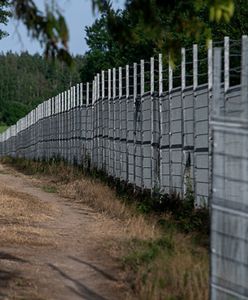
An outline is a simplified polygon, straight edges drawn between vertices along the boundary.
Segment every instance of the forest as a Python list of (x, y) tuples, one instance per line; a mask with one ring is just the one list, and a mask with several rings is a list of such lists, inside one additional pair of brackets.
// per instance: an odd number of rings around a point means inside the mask
[(57, 61), (51, 61), (45, 60), (40, 54), (31, 55), (26, 52), (19, 54), (9, 52), (5, 54), (0, 54), (0, 123), (2, 124), (10, 125), (16, 122), (20, 118), (26, 114), (41, 102), (58, 93), (69, 88), (76, 83), (80, 81), (80, 76), (79, 71), (82, 60), (80, 56), (73, 58), (75, 67), (71, 68), (64, 63)]

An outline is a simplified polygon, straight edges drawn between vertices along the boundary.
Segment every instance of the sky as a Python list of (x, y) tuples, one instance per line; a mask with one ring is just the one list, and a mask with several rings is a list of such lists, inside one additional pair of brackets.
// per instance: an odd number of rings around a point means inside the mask
[[(85, 32), (84, 30), (85, 26), (90, 26), (99, 15), (97, 14), (93, 14), (92, 8), (92, 4), (91, 0), (56, 0), (63, 13), (66, 19), (70, 35), (69, 46), (71, 54), (84, 54), (87, 49), (87, 45), (85, 39)], [(1, 26), (1, 28), (9, 33), (9, 36), (1, 40), (0, 41), (0, 52), (5, 52), (9, 51), (16, 52), (27, 51), (32, 54), (37, 52), (41, 54), (43, 51), (38, 41), (32, 39), (28, 36), (28, 32), (23, 24), (12, 19), (11, 18), (7, 26)], [(122, 8), (124, 0), (115, 0), (113, 4), (114, 8)], [(44, 4), (47, 0), (35, 0), (35, 2), (40, 9), (44, 9)]]

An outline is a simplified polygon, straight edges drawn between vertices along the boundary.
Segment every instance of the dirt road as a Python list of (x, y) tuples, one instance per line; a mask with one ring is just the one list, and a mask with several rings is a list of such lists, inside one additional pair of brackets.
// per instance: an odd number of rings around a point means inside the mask
[(116, 299), (126, 299), (126, 290), (122, 281), (122, 272), (117, 262), (113, 260), (106, 250), (111, 240), (118, 230), (118, 223), (96, 212), (84, 204), (79, 205), (69, 199), (60, 197), (55, 193), (49, 193), (37, 186), (37, 181), (0, 164), (0, 299), (20, 299), (24, 300), (37, 299), (47, 299), (71, 300), (82, 299), (93, 300)]

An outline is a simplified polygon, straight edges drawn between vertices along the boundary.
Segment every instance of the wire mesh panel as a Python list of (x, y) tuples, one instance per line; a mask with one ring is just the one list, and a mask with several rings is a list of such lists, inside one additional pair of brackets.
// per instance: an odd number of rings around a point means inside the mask
[(114, 113), (114, 150), (115, 154), (114, 158), (114, 162), (115, 176), (120, 179), (121, 173), (120, 154), (120, 102), (118, 97), (117, 97), (112, 101), (114, 101), (113, 105)]
[(77, 113), (76, 100), (75, 87), (73, 87), (72, 90), (72, 137), (71, 135), (72, 141), (72, 163), (76, 164), (77, 162), (77, 142), (76, 131)]
[(81, 142), (80, 138), (81, 120), (81, 108), (79, 105), (76, 107), (75, 118), (76, 126), (75, 130), (76, 146), (76, 163), (79, 164), (81, 163)]
[(142, 139), (143, 145), (142, 143), (143, 153), (143, 185), (145, 189), (152, 189), (152, 181), (151, 183), (152, 178), (151, 169), (152, 171), (151, 160), (152, 156), (151, 145), (152, 136), (151, 129), (151, 116), (152, 112), (151, 107), (151, 95), (147, 93), (143, 98), (142, 109), (142, 115), (143, 115), (142, 119), (143, 135)]
[(127, 136), (126, 138), (127, 132), (127, 117), (126, 113), (127, 105), (127, 100), (125, 96), (124, 96), (119, 99), (120, 117), (120, 163), (120, 179), (122, 180), (126, 180), (127, 176), (127, 157), (126, 153), (127, 151), (126, 147), (127, 143)]
[(92, 139), (93, 137), (92, 145), (93, 149), (92, 158), (92, 166), (93, 168), (97, 168), (97, 106), (95, 101), (92, 106), (92, 125), (93, 123), (92, 130)]
[(194, 163), (195, 171), (195, 187), (196, 205), (201, 206), (207, 203), (207, 200), (209, 196), (209, 164), (208, 166), (209, 160), (208, 138), (209, 136), (209, 107), (208, 86), (204, 85), (200, 86), (195, 90), (194, 97), (195, 104), (194, 105), (195, 111), (194, 122), (195, 130), (194, 137), (195, 165)]
[(112, 97), (110, 100), (109, 98), (109, 138), (108, 136), (109, 142), (109, 175), (114, 176), (114, 166), (115, 168), (114, 159), (114, 121), (114, 101)]
[(214, 142), (213, 161), (213, 197), (212, 201), (211, 252), (211, 262), (212, 276), (211, 280), (212, 288), (212, 299), (246, 299), (248, 296), (248, 284), (247, 286), (248, 270), (247, 256), (248, 250), (248, 182), (248, 122), (240, 122), (240, 120), (233, 120), (225, 121), (221, 119), (215, 118), (213, 133)]
[[(161, 129), (160, 151), (161, 176), (161, 190), (164, 191), (169, 192), (170, 190), (170, 167), (171, 163), (170, 158), (170, 110), (169, 97), (168, 93), (167, 93), (160, 96), (162, 105), (162, 110)], [(152, 151), (153, 153), (155, 151), (152, 147)], [(152, 157), (155, 155), (152, 153)]]
[(95, 147), (96, 163), (95, 167), (98, 169), (100, 169), (100, 155), (99, 148), (100, 150), (99, 141), (99, 119), (100, 121), (99, 114), (99, 97), (97, 94), (98, 98), (96, 100), (94, 106), (95, 104)]
[(213, 145), (213, 161), (212, 182), (213, 192), (211, 204), (212, 219), (211, 226), (211, 300), (224, 299), (233, 299), (237, 300), (242, 299), (248, 299), (248, 208), (248, 113), (247, 89), (248, 85), (248, 38), (243, 37), (242, 64), (241, 99), (240, 113), (237, 112), (235, 105), (227, 106), (226, 102), (228, 98), (226, 94), (230, 95), (234, 91), (225, 89), (223, 94), (221, 82), (222, 67), (221, 63), (222, 49), (215, 49), (214, 58), (214, 86), (213, 93), (214, 107), (213, 105), (214, 112), (212, 120), (214, 147)]
[(105, 97), (106, 98), (102, 99), (103, 105), (103, 167), (105, 171), (107, 170), (108, 166), (108, 158), (109, 154), (108, 149), (108, 107), (108, 99)]
[(88, 105), (86, 109), (86, 152), (85, 163), (89, 165), (86, 167), (89, 167), (91, 163), (92, 159), (92, 109), (91, 105)]
[(97, 103), (98, 103), (98, 141), (98, 158), (99, 170), (102, 170), (103, 168), (103, 111), (102, 100), (100, 97)]
[(127, 111), (127, 161), (128, 167), (127, 165), (128, 171), (128, 182), (133, 184), (134, 182), (134, 100), (132, 96), (131, 96), (126, 99)]
[(194, 117), (194, 95), (193, 88), (192, 86), (183, 91), (183, 103), (182, 101), (183, 109), (183, 159), (182, 163), (183, 171), (183, 193), (186, 194), (189, 183), (193, 187), (194, 177), (194, 132), (195, 128)]
[(241, 100), (241, 87), (239, 86), (234, 86), (236, 87), (232, 87), (227, 91), (225, 99), (225, 109), (228, 113), (230, 117), (239, 117), (242, 111)]
[(134, 154), (135, 180), (135, 184), (136, 186), (141, 188), (142, 186), (142, 169), (141, 171), (142, 165), (142, 149), (141, 151), (142, 145), (141, 146), (142, 141), (141, 137), (142, 131), (142, 112), (141, 101), (141, 97), (136, 97), (135, 102), (134, 123), (135, 144), (134, 147)]
[(151, 165), (152, 187), (152, 189), (159, 189), (160, 187), (160, 162), (161, 164), (160, 157), (160, 135), (161, 137), (160, 130), (160, 109), (159, 107), (160, 103), (160, 99), (158, 95), (159, 94), (154, 94), (151, 99), (152, 110), (151, 125), (151, 130), (152, 134), (151, 145), (152, 156)]
[(182, 107), (181, 90), (176, 89), (171, 92), (170, 97), (170, 148), (171, 170), (170, 168), (171, 174), (171, 186), (172, 190), (181, 193), (182, 191)]
[(84, 166), (84, 160), (86, 156), (86, 150), (87, 134), (86, 136), (87, 130), (87, 121), (86, 116), (87, 110), (85, 104), (81, 107), (81, 112), (80, 110), (81, 115), (80, 119), (81, 124), (80, 129), (80, 139), (81, 143), (80, 160), (83, 166)]

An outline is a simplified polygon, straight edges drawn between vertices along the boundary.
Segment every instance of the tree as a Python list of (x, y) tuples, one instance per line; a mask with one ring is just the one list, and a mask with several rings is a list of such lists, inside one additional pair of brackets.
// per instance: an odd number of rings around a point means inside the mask
[[(234, 0), (144, 0), (126, 0), (126, 7), (132, 16), (137, 19), (141, 30), (147, 35), (152, 37), (157, 46), (166, 43), (167, 47), (172, 50), (177, 48), (178, 42), (176, 35), (181, 32), (197, 38), (201, 35), (208, 36), (209, 34), (204, 22), (199, 19), (199, 13), (205, 8), (207, 8), (208, 19), (217, 22), (223, 20), (227, 23), (231, 18), (234, 12)], [(37, 39), (43, 44), (45, 44), (45, 52), (46, 56), (57, 57), (71, 64), (71, 58), (68, 51), (68, 39), (69, 35), (66, 23), (56, 4), (56, 1), (52, 1), (52, 6), (47, 6), (45, 12), (39, 11), (33, 0), (14, 0), (11, 2), (15, 11), (15, 17), (24, 23), (33, 37)], [(130, 39), (135, 37), (132, 33), (120, 20), (113, 12), (109, 0), (92, 0), (92, 7), (108, 15), (108, 22), (110, 28), (118, 29), (121, 37), (129, 35)], [(167, 14), (168, 19), (165, 23), (161, 23), (161, 16), (166, 12), (174, 12), (174, 14)]]
[(72, 63), (72, 58), (68, 51), (68, 41), (69, 35), (67, 26), (64, 18), (54, 0), (50, 6), (47, 3), (45, 12), (40, 11), (37, 7), (33, 0), (14, 0), (11, 2), (14, 9), (15, 15), (14, 13), (15, 18), (22, 21), (27, 28), (32, 37), (38, 40), (41, 44), (46, 46), (44, 52), (47, 57), (58, 58), (70, 64)]
[(133, 28), (139, 38), (140, 39), (128, 39), (124, 42), (121, 41), (119, 34), (118, 36), (109, 29), (108, 17), (104, 12), (100, 18), (93, 23), (92, 26), (86, 27), (86, 41), (90, 50), (84, 55), (83, 62), (83, 66), (81, 70), (81, 79), (85, 82), (92, 80), (93, 76), (101, 70), (104, 70), (118, 66), (123, 66), (134, 62), (141, 58), (149, 58), (156, 50), (155, 45), (150, 38), (138, 31), (137, 26), (137, 21), (129, 17), (129, 12), (126, 10), (114, 12), (125, 24), (129, 28)]
[(128, 13), (130, 20), (137, 20), (135, 27), (127, 27), (124, 18), (115, 15), (110, 8), (104, 8), (107, 12), (109, 29), (112, 35), (118, 37), (126, 43), (129, 39), (137, 40), (141, 37), (142, 41), (144, 36), (148, 38), (151, 43), (164, 54), (170, 52), (172, 58), (182, 46), (195, 42), (206, 41), (212, 37), (212, 24), (228, 23), (233, 16), (235, 7), (235, 0), (189, 0), (185, 1), (181, 0), (127, 0), (125, 9)]
[[(2, 24), (6, 25), (8, 21), (9, 17), (11, 17), (11, 12), (9, 10), (9, 5), (10, 7), (9, 1), (4, 0), (0, 0), (0, 24)], [(0, 29), (0, 40), (4, 37), (8, 35), (8, 33)]]
[(235, 13), (229, 23), (222, 21), (218, 23), (212, 23), (211, 25), (212, 35), (213, 35), (215, 39), (220, 39), (224, 37), (222, 36), (228, 36), (232, 39), (238, 39), (243, 35), (247, 34), (248, 32), (248, 8), (247, 1), (245, 0), (234, 0), (235, 9)]
[(20, 54), (9, 52), (5, 54), (0, 54), (0, 124), (4, 123), (8, 125), (14, 124), (18, 120), (43, 101), (50, 98), (63, 91), (69, 89), (73, 85), (80, 81), (79, 70), (81, 68), (82, 60), (82, 56), (72, 57), (72, 58), (75, 63), (73, 68), (69, 68), (65, 63), (57, 60), (45, 59), (40, 54), (31, 55), (25, 51)]
[[(150, 30), (148, 25), (143, 25), (144, 21), (140, 16), (139, 10), (134, 9), (133, 5), (133, 1), (123, 10), (115, 11), (111, 9), (102, 13), (101, 17), (90, 26), (86, 28), (86, 40), (90, 50), (85, 54), (83, 64), (81, 71), (81, 77), (84, 82), (91, 81), (97, 72), (118, 66), (123, 66), (134, 62), (138, 62), (140, 58), (147, 59), (155, 55), (159, 52), (163, 52), (168, 59), (168, 51), (173, 52), (175, 64), (176, 58), (180, 59), (180, 47), (191, 48), (193, 43), (197, 43), (206, 44), (206, 40), (211, 37), (216, 41), (222, 40), (226, 34), (233, 39), (240, 39), (241, 35), (248, 32), (248, 7), (246, 1), (242, 0), (234, 0), (235, 10), (236, 12), (228, 24), (223, 17), (218, 23), (209, 21), (209, 9), (206, 1), (197, 12), (197, 16), (191, 1), (191, 17), (189, 14), (189, 3), (186, 4), (188, 8), (186, 9), (182, 1), (177, 1), (173, 11), (171, 6), (164, 7), (160, 10), (156, 5), (156, 13), (153, 14), (160, 20), (153, 23), (159, 24), (159, 28), (155, 29), (155, 25)], [(185, 14), (179, 15), (178, 18), (192, 18), (194, 14), (197, 19), (194, 23), (197, 31), (189, 28), (185, 25), (181, 29), (179, 21), (174, 24), (180, 10), (185, 10)], [(206, 55), (206, 49), (201, 47), (202, 55)], [(161, 32), (157, 34), (153, 34), (152, 30)], [(163, 35), (161, 31), (166, 31)]]

